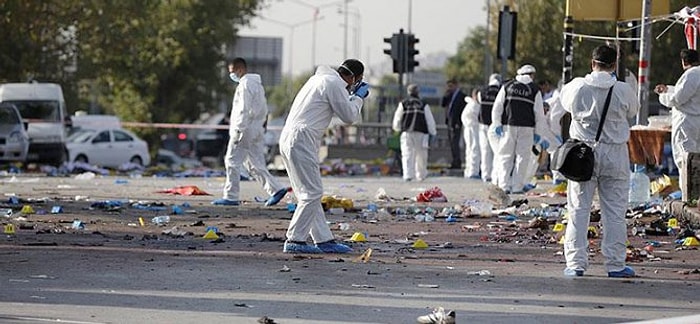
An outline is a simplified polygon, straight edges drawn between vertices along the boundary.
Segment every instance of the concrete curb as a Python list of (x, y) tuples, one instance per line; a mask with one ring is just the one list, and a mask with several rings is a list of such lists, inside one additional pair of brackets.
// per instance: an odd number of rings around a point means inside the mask
[(691, 228), (695, 229), (700, 228), (700, 210), (695, 206), (688, 206), (686, 202), (678, 200), (666, 202), (664, 207), (669, 213), (671, 215), (676, 218), (682, 223), (689, 224)]

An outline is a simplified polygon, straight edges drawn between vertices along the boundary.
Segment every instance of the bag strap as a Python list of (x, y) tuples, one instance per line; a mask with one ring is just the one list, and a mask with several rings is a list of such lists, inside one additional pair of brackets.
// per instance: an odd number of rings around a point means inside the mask
[(598, 142), (602, 132), (604, 122), (607, 114), (611, 99), (611, 97), (614, 85), (610, 87), (610, 88), (607, 95), (602, 114), (600, 123), (596, 134), (595, 141)]

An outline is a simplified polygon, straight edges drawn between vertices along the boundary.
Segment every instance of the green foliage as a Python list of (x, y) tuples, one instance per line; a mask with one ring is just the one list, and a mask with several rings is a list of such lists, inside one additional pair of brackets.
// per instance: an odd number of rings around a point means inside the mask
[(274, 110), (271, 109), (270, 114), (275, 117), (285, 116), (289, 111), (295, 97), (304, 84), (313, 74), (311, 71), (300, 75), (292, 79), (288, 76), (283, 76), (281, 84), (280, 84), (271, 88), (267, 92), (267, 96), (268, 106), (274, 107)]
[(481, 84), (483, 80), (483, 67), (485, 63), (485, 48), (484, 40), (486, 37), (486, 29), (482, 25), (471, 30), (468, 36), (459, 44), (457, 54), (449, 58), (445, 69), (447, 79), (456, 79), (462, 84), (467, 84), (474, 85)]
[(201, 112), (211, 110), (223, 96), (228, 97), (223, 71), (223, 45), (231, 43), (235, 38), (238, 26), (246, 24), (262, 4), (262, 0), (93, 0), (89, 1), (61, 0), (27, 1), (21, 0), (0, 0), (0, 69), (3, 73), (1, 81), (23, 81), (31, 78), (62, 83), (69, 111), (84, 109), (88, 103), (99, 103), (104, 113), (114, 113), (126, 121), (179, 122), (196, 119)]

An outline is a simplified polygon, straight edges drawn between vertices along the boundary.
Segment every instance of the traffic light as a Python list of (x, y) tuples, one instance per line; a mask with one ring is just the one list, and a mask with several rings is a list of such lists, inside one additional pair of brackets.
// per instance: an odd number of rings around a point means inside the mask
[(416, 66), (419, 66), (419, 62), (415, 60), (415, 55), (419, 54), (419, 51), (415, 49), (415, 43), (419, 43), (419, 39), (413, 34), (408, 34), (406, 38), (406, 72), (413, 72)]
[(384, 38), (384, 42), (390, 44), (390, 49), (384, 49), (383, 52), (388, 55), (392, 58), (392, 71), (395, 73), (405, 73), (405, 63), (404, 65), (406, 51), (405, 51), (406, 34), (403, 33), (403, 29), (401, 29), (399, 33), (394, 33), (391, 38)]

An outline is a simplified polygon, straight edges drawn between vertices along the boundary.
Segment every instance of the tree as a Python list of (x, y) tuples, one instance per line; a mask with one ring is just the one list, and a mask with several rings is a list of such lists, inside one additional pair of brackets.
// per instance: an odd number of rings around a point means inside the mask
[(486, 38), (486, 29), (482, 25), (471, 30), (466, 38), (459, 44), (457, 52), (458, 54), (449, 58), (446, 65), (445, 72), (447, 79), (457, 79), (461, 84), (476, 85), (483, 83), (483, 67), (485, 63), (484, 39)]
[(118, 1), (100, 0), (87, 1), (69, 0), (53, 0), (37, 1), (8, 0), (0, 2), (0, 35), (4, 41), (0, 45), (0, 71), (3, 71), (2, 81), (22, 81), (32, 78), (42, 81), (54, 81), (62, 84), (69, 109), (73, 111), (91, 103), (98, 103), (106, 113), (115, 113), (125, 121), (179, 122), (196, 119), (199, 113), (215, 107), (225, 90), (223, 45), (234, 42), (238, 26), (245, 25), (261, 6), (261, 0), (127, 0)]
[(268, 98), (268, 105), (276, 108), (269, 113), (274, 117), (279, 117), (284, 116), (288, 113), (294, 99), (299, 90), (301, 89), (304, 84), (313, 74), (312, 72), (306, 72), (299, 75), (292, 79), (288, 76), (283, 76), (281, 84), (273, 87), (267, 92)]
[[(516, 69), (523, 64), (533, 64), (537, 69), (537, 80), (547, 79), (554, 83), (561, 79), (562, 63), (563, 28), (565, 1), (557, 0), (514, 0), (512, 10), (518, 13), (515, 60), (507, 62), (508, 72), (505, 78), (512, 78)], [(456, 54), (448, 60), (445, 70), (447, 76), (456, 78), (465, 84), (486, 79), (483, 73), (485, 28), (478, 27), (471, 30), (460, 45)], [(672, 82), (682, 73), (678, 59), (668, 60), (669, 57), (678, 58), (678, 52), (686, 46), (681, 25), (675, 25), (663, 37), (653, 40), (650, 78), (651, 82)], [(606, 41), (580, 38), (576, 38), (574, 44), (574, 63), (573, 76), (582, 76), (590, 71), (589, 55), (594, 48)], [(616, 37), (616, 22), (591, 22), (575, 21), (574, 32), (579, 34)], [(635, 74), (639, 55), (632, 51), (629, 44), (622, 43), (626, 49), (626, 64)], [(490, 30), (498, 31), (498, 11), (502, 9), (502, 4), (491, 2)], [(495, 58), (497, 39), (497, 32), (490, 32), (489, 37), (490, 52)], [(686, 4), (680, 0), (671, 0), (671, 11), (678, 10)], [(665, 25), (657, 23), (653, 25), (654, 35), (658, 35)], [(495, 61), (491, 67), (492, 71), (500, 71), (500, 62)]]

